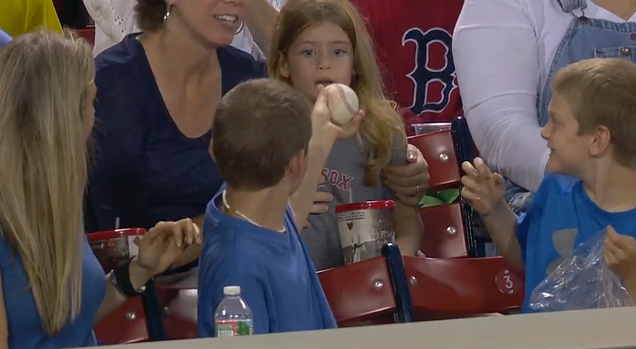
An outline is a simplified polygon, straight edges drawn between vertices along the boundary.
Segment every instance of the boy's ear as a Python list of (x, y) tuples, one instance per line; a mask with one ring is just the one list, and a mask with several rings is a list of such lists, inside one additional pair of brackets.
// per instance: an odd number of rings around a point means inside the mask
[(279, 53), (279, 63), (280, 61), (279, 68), (279, 74), (283, 77), (287, 79), (290, 77), (288, 62), (288, 61), (285, 56), (281, 53)]
[(305, 164), (305, 160), (307, 156), (306, 150), (303, 149), (298, 152), (292, 158), (289, 164), (288, 168), (291, 173), (298, 174), (302, 174), (304, 170)]
[(593, 132), (593, 137), (590, 146), (590, 155), (595, 157), (600, 156), (607, 152), (611, 150), (611, 133), (609, 129), (605, 126), (600, 125)]

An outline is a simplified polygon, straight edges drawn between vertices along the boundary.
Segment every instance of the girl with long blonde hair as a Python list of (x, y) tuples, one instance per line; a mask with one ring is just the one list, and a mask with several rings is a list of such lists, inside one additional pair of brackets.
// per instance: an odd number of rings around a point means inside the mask
[(0, 177), (0, 342), (0, 348), (59, 348), (91, 346), (96, 344), (92, 329), (94, 322), (122, 304), (127, 296), (136, 295), (153, 275), (164, 270), (181, 254), (184, 236), (187, 242), (200, 241), (197, 228), (188, 220), (161, 224), (150, 230), (142, 242), (138, 257), (123, 264), (105, 277), (83, 234), (82, 207), (87, 175), (87, 139), (93, 125), (94, 115), (93, 106), (96, 90), (94, 83), (95, 68), (90, 46), (86, 42), (67, 33), (63, 35), (49, 31), (20, 35), (0, 50), (0, 162), (5, 169)]
[[(389, 165), (406, 165), (406, 139), (403, 122), (395, 108), (395, 103), (386, 97), (370, 37), (358, 12), (347, 0), (289, 0), (283, 7), (279, 15), (271, 45), (268, 75), (288, 83), (303, 93), (310, 101), (315, 102), (317, 86), (338, 83), (349, 85), (357, 94), (360, 101), (360, 108), (366, 112), (366, 116), (362, 121), (358, 137), (336, 143), (323, 170), (321, 189), (329, 193), (333, 198), (329, 203), (329, 212), (310, 216), (309, 225), (302, 233), (318, 270), (343, 265), (338, 234), (337, 220), (333, 208), (336, 204), (355, 203), (388, 198), (379, 173)], [(396, 201), (395, 217), (396, 242), (405, 254), (416, 254), (422, 229), (417, 208), (411, 207)]]

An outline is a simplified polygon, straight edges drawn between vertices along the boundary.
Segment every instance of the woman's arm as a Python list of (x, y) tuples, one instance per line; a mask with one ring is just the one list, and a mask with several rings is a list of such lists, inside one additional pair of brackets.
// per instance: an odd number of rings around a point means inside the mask
[(267, 55), (270, 45), (270, 41), (273, 35), (274, 28), (278, 13), (278, 10), (273, 7), (267, 0), (251, 0), (251, 1), (247, 8), (245, 22), (257, 46)]
[[(163, 273), (190, 246), (202, 244), (202, 236), (200, 230), (191, 219), (183, 219), (176, 222), (159, 222), (146, 233), (139, 246), (139, 254), (128, 265), (128, 280), (120, 278), (125, 276), (116, 274), (123, 287), (129, 280), (131, 288), (138, 290), (154, 276)], [(126, 301), (126, 296), (114, 285), (110, 274), (105, 277), (105, 295), (96, 314), (96, 322), (104, 318)]]
[(420, 239), (424, 230), (421, 218), (419, 212), (419, 208), (415, 208), (396, 202), (394, 212), (394, 227), (396, 236), (395, 241), (399, 248), (402, 254), (415, 256), (420, 246)]
[(545, 140), (541, 139), (537, 107), (537, 90), (540, 80), (538, 47), (535, 29), (526, 9), (518, 0), (466, 0), (456, 26), (453, 41), (453, 54), (466, 117), (472, 135), (481, 155), (502, 174), (527, 190), (536, 190), (543, 178), (549, 151)]
[[(96, 323), (103, 319), (123, 304), (124, 304), (127, 299), (114, 285), (111, 280), (111, 275), (107, 274), (105, 280), (106, 289), (104, 298), (97, 312), (95, 319)], [(147, 283), (151, 279), (152, 275), (149, 275), (148, 271), (138, 265), (135, 260), (130, 263), (130, 274), (131, 282), (134, 288), (138, 289)]]
[(0, 349), (8, 349), (8, 324), (5, 305), (4, 299), (2, 279), (2, 275), (0, 271)]

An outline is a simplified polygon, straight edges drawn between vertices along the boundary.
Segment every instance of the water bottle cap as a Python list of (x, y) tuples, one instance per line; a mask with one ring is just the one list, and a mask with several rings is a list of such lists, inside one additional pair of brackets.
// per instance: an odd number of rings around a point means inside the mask
[(241, 290), (240, 286), (225, 286), (223, 290), (225, 295), (239, 295), (241, 292)]

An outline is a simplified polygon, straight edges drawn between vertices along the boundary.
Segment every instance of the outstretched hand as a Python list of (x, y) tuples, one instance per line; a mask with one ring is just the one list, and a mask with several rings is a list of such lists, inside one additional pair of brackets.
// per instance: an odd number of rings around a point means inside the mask
[(464, 162), (461, 167), (466, 174), (460, 179), (463, 186), (461, 194), (472, 207), (484, 217), (506, 204), (503, 199), (504, 193), (504, 178), (498, 173), (492, 173), (482, 158), (476, 157), (472, 164), (469, 162)]

